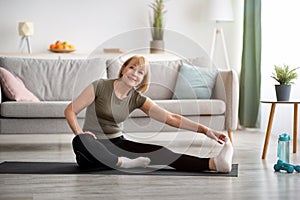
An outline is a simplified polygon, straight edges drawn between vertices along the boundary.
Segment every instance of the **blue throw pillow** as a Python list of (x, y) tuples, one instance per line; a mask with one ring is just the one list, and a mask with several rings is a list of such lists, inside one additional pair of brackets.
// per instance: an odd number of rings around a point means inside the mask
[(209, 99), (211, 98), (212, 90), (214, 86), (218, 72), (219, 71), (215, 68), (201, 67), (191, 65), (184, 63), (183, 63), (180, 69), (180, 72), (177, 79), (176, 85), (174, 90), (173, 99)]

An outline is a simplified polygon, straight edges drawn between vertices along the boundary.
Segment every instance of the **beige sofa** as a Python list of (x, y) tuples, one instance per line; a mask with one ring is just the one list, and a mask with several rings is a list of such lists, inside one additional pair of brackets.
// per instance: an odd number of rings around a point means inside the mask
[[(71, 132), (64, 117), (64, 110), (68, 103), (79, 94), (81, 90), (94, 80), (101, 78), (116, 78), (122, 59), (91, 58), (87, 59), (52, 59), (9, 57), (2, 56), (0, 59), (0, 66), (6, 69), (21, 79), (29, 91), (31, 91), (41, 102), (29, 102), (8, 100), (3, 93), (3, 87), (1, 90), (1, 103), (0, 133), (60, 133)], [(151, 71), (151, 83), (150, 88), (146, 95), (153, 99), (157, 104), (173, 112), (181, 114), (193, 120), (204, 124), (215, 129), (228, 131), (230, 137), (232, 137), (232, 131), (236, 129), (238, 120), (237, 114), (238, 110), (238, 81), (236, 73), (232, 70), (218, 71), (217, 73), (212, 91), (211, 97), (207, 99), (173, 99), (174, 91), (180, 72), (182, 66), (187, 60), (180, 59), (170, 60), (150, 61)], [(124, 132), (174, 131), (175, 129), (164, 124), (152, 120), (139, 110), (135, 110), (124, 123)], [(188, 62), (198, 67), (205, 67), (199, 58), (194, 59), (189, 59)], [(85, 116), (85, 110), (77, 116), (82, 126)]]

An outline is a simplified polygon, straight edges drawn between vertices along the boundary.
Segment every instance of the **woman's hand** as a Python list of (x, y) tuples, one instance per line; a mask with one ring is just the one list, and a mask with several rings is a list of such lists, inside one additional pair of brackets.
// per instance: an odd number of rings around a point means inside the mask
[(97, 140), (97, 138), (95, 134), (89, 131), (86, 131), (82, 134), (89, 134), (93, 136), (95, 140), (96, 138)]
[(224, 134), (218, 131), (210, 129), (208, 129), (208, 131), (206, 133), (207, 136), (212, 139), (217, 141), (218, 143), (223, 144), (228, 140), (227, 136)]

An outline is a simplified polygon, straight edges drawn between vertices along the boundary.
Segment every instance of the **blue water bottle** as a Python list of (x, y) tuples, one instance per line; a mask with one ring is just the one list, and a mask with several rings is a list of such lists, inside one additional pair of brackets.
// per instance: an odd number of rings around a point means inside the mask
[(290, 145), (289, 146), (290, 141), (290, 137), (289, 134), (285, 133), (284, 133), (280, 135), (279, 134), (278, 143), (278, 149), (277, 156), (278, 154), (278, 159), (281, 160), (286, 163), (289, 163), (290, 161), (289, 157), (290, 153), (289, 147)]

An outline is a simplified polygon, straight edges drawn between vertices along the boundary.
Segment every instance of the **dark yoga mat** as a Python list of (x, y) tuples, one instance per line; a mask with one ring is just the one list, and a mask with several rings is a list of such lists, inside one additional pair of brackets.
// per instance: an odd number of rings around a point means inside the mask
[(89, 174), (112, 175), (155, 175), (178, 176), (213, 176), (238, 177), (238, 164), (233, 164), (231, 173), (220, 173), (208, 171), (206, 172), (184, 172), (176, 171), (173, 169), (159, 169), (158, 166), (149, 166), (148, 168), (122, 169), (122, 171), (118, 170), (110, 169), (99, 169), (101, 168), (95, 169), (80, 169), (76, 163), (51, 162), (2, 162), (0, 165), (0, 174)]

